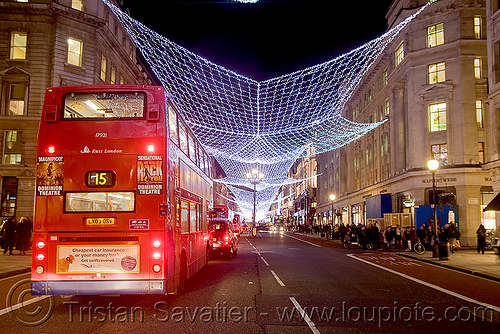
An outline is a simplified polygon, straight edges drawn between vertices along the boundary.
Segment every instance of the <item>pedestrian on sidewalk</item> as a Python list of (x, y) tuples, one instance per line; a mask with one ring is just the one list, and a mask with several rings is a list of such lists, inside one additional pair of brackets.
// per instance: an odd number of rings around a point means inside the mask
[(394, 239), (395, 249), (398, 249), (401, 244), (402, 238), (402, 233), (401, 228), (399, 224), (398, 223), (393, 231), (394, 235)]
[(26, 251), (28, 251), (30, 247), (30, 241), (33, 228), (33, 225), (31, 221), (28, 217), (22, 217), (18, 225), (17, 234), (18, 246), (19, 254), (26, 255)]
[(0, 233), (4, 241), (4, 253), (5, 255), (8, 250), (10, 255), (12, 255), (13, 248), (16, 240), (16, 235), (17, 223), (15, 217), (9, 217), (5, 223), (4, 223)]
[(390, 245), (394, 243), (394, 231), (393, 231), (391, 226), (388, 226), (384, 233), (384, 239), (386, 246), (387, 251), (390, 251)]
[(480, 225), (476, 232), (477, 236), (477, 252), (479, 255), (480, 251), (483, 255), (484, 254), (486, 241), (486, 230), (483, 224), (480, 224)]
[(448, 241), (450, 245), (451, 252), (454, 253), (458, 247), (457, 246), (457, 238), (459, 237), (458, 233), (459, 234), (454, 223), (450, 221), (447, 233)]

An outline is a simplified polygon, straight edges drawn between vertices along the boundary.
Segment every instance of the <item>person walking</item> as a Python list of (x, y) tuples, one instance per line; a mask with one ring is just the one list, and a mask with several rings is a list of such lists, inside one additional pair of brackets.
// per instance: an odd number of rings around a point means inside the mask
[(4, 241), (4, 253), (5, 255), (8, 250), (10, 255), (13, 255), (12, 251), (16, 240), (16, 235), (17, 223), (15, 218), (10, 216), (4, 224), (0, 232)]
[(28, 217), (22, 217), (18, 225), (17, 232), (18, 246), (19, 254), (26, 255), (26, 251), (28, 251), (30, 247), (30, 241), (33, 228), (33, 225), (31, 221)]
[(486, 230), (483, 224), (480, 224), (480, 225), (476, 232), (477, 236), (477, 252), (479, 255), (480, 251), (483, 255), (484, 254), (486, 241)]
[(384, 233), (384, 238), (386, 245), (387, 252), (388, 251), (390, 251), (390, 245), (394, 243), (394, 231), (393, 231), (391, 226), (388, 226), (385, 232)]
[(453, 254), (456, 250), (457, 246), (457, 242), (458, 232), (454, 223), (450, 221), (449, 226), (447, 232), (447, 236), (451, 251)]

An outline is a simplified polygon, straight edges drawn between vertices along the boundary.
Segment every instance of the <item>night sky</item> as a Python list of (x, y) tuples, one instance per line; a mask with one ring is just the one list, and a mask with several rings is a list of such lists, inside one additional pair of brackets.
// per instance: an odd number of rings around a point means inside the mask
[(285, 74), (324, 62), (351, 50), (384, 33), (387, 28), (385, 16), (392, 0), (360, 1), (262, 0), (255, 4), (243, 4), (228, 0), (215, 1), (169, 0), (123, 0), (123, 8), (128, 8), (132, 17), (176, 43), (201, 56), (238, 73), (256, 80), (264, 80)]

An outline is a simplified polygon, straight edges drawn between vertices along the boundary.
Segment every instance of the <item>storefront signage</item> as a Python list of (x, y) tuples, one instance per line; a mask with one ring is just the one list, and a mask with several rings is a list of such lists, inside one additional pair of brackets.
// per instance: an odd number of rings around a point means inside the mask
[[(444, 183), (451, 182), (456, 182), (457, 180), (457, 178), (455, 177), (447, 177), (449, 178), (442, 177), (438, 177), (440, 178), (436, 178), (435, 181), (437, 183), (446, 182)], [(432, 179), (422, 179), (422, 183), (431, 183), (432, 185)]]

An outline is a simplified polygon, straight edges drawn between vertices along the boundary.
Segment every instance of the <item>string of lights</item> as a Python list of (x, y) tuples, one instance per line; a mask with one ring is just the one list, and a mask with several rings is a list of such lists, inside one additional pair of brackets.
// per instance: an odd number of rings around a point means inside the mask
[[(246, 210), (253, 202), (253, 191), (239, 187), (248, 183), (245, 177), (246, 172), (256, 167), (266, 176), (257, 188), (257, 203), (269, 203), (275, 198), (281, 185), (288, 180), (287, 174), (294, 162), (312, 148), (317, 154), (341, 147), (373, 130), (384, 122), (366, 123), (357, 123), (342, 117), (342, 111), (355, 89), (371, 66), (415, 16), (419, 14), (428, 4), (381, 36), (349, 52), (329, 61), (282, 76), (263, 81), (257, 81), (220, 66), (176, 44), (133, 19), (107, 0), (103, 0), (119, 19), (154, 72), (165, 88), (168, 96), (174, 103), (208, 153), (217, 159), (228, 178), (217, 181), (225, 183), (235, 196), (243, 214), (249, 216), (252, 210)], [(257, 207), (257, 221), (269, 208), (269, 204), (262, 204)]]

